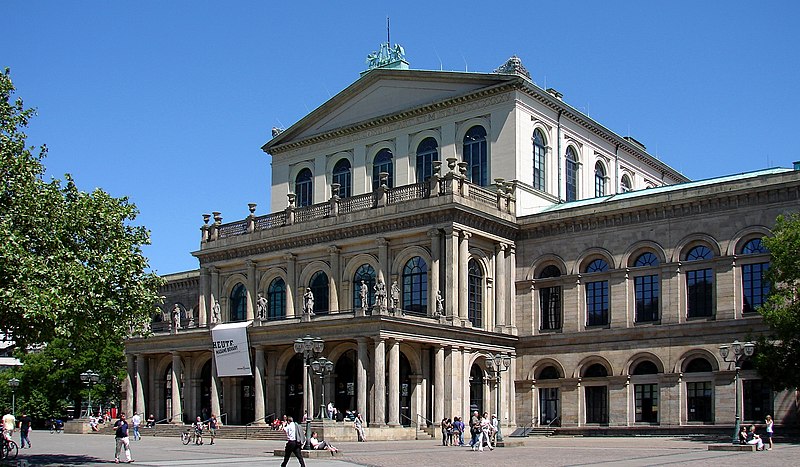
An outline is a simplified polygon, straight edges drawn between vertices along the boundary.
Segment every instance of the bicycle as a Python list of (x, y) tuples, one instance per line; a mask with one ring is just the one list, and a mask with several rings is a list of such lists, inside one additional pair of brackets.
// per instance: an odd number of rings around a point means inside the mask
[(64, 423), (59, 420), (58, 420), (51, 422), (50, 429), (50, 434), (57, 433), (62, 433), (63, 431), (63, 424)]
[(181, 433), (181, 440), (183, 445), (188, 445), (191, 441), (192, 436), (191, 435), (189, 429), (185, 432)]
[(2, 458), (7, 460), (10, 459), (12, 460), (17, 458), (18, 453), (18, 446), (13, 440), (7, 439), (3, 435)]

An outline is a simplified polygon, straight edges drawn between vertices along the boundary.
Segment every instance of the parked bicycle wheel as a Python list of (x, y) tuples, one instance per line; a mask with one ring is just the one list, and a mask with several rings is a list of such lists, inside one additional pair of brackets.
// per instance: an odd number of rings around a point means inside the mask
[(16, 459), (18, 452), (18, 448), (17, 444), (13, 441), (7, 441), (5, 446), (6, 450), (5, 457), (7, 459)]
[(188, 433), (182, 433), (181, 436), (181, 440), (184, 445), (188, 445), (190, 441), (190, 437)]

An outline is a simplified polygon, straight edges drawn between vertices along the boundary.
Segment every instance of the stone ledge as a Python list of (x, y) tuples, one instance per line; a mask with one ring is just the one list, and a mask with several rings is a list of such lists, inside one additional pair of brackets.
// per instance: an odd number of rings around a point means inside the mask
[[(319, 458), (336, 457), (340, 457), (343, 455), (341, 451), (335, 452), (330, 451), (326, 450), (301, 450), (301, 454), (303, 458)], [(275, 449), (273, 452), (273, 456), (278, 457), (282, 457), (286, 454), (284, 449)]]
[(756, 445), (740, 444), (712, 444), (708, 446), (708, 451), (731, 451), (756, 452)]

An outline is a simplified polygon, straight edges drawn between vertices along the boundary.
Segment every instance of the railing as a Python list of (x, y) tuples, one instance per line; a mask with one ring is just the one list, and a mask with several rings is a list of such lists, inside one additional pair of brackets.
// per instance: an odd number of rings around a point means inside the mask
[[(152, 429), (152, 436), (156, 436), (156, 429), (159, 424), (165, 424), (169, 423), (177, 416), (182, 416), (182, 413), (180, 413), (175, 415), (158, 420), (155, 421), (150, 429)], [(148, 426), (146, 421), (145, 420), (145, 424), (146, 428)], [(182, 418), (181, 421), (182, 423)]]
[(265, 423), (268, 418), (272, 418), (277, 414), (273, 413), (272, 413), (260, 418), (248, 423), (245, 425), (245, 429), (244, 438), (247, 439), (248, 437), (248, 430), (250, 426), (260, 421), (265, 421)]
[[(203, 241), (213, 242), (212, 238), (224, 238), (246, 234), (252, 221), (252, 228), (257, 231), (273, 229), (285, 226), (290, 223), (295, 224), (372, 209), (382, 204), (380, 190), (342, 199), (333, 198), (325, 202), (298, 208), (291, 206), (284, 211), (225, 224), (205, 225)], [(385, 200), (386, 205), (397, 204), (427, 198), (433, 195), (450, 195), (461, 196), (465, 193), (468, 198), (482, 205), (513, 214), (515, 209), (511, 192), (507, 190), (498, 192), (476, 185), (457, 177), (445, 177), (439, 179), (438, 184), (428, 181), (387, 189)], [(432, 194), (431, 188), (439, 191)]]
[(555, 422), (557, 421), (559, 422), (557, 426), (561, 427), (560, 422), (560, 415), (558, 415), (558, 416), (548, 423), (547, 426), (548, 428), (552, 427)]
[(421, 419), (426, 422), (426, 426), (431, 427), (429, 426), (433, 426), (436, 424), (431, 420), (427, 419), (426, 417), (421, 414), (416, 414), (416, 415), (418, 419)]
[(411, 417), (407, 416), (406, 415), (401, 413), (400, 416), (402, 421), (404, 419), (409, 421), (410, 425), (414, 427), (415, 431), (415, 439), (419, 440), (418, 435), (419, 427), (418, 423), (414, 421)]

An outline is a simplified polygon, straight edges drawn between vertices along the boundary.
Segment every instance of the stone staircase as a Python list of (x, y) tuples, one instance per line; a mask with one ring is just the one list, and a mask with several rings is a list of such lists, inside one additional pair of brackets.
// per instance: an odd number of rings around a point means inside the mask
[(548, 437), (553, 435), (559, 427), (526, 427), (524, 428), (518, 428), (511, 433), (509, 437), (519, 438), (524, 437), (530, 437), (543, 436)]
[[(225, 439), (247, 439), (264, 440), (285, 441), (286, 437), (285, 433), (279, 430), (277, 431), (265, 426), (250, 426), (226, 425), (217, 430), (216, 438)], [(158, 424), (153, 428), (148, 428), (140, 427), (140, 433), (142, 437), (154, 436), (161, 437), (180, 437), (181, 433), (185, 432), (191, 428), (191, 425), (175, 424)], [(101, 434), (112, 435), (116, 432), (112, 426), (103, 426), (99, 431), (90, 433), (94, 434)], [(204, 434), (204, 439), (209, 436), (207, 430)]]

